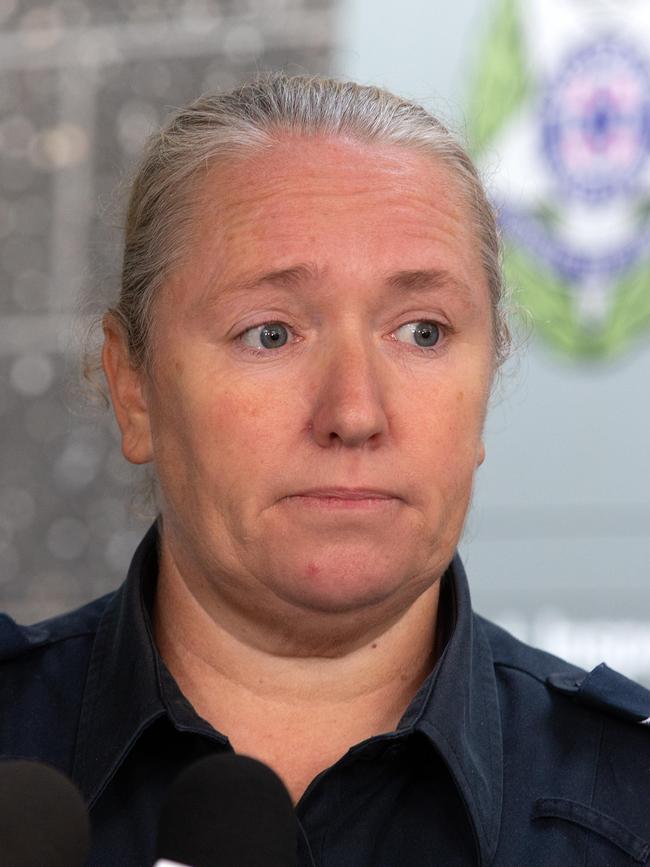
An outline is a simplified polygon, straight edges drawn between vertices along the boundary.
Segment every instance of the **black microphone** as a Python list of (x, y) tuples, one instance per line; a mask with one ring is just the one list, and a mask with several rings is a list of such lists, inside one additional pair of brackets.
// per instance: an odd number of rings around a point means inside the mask
[(71, 781), (58, 771), (37, 761), (19, 760), (0, 761), (0, 864), (14, 867), (83, 867), (90, 845), (90, 830), (88, 816), (81, 795)]
[(162, 809), (156, 848), (156, 867), (289, 867), (297, 867), (298, 825), (290, 795), (281, 779), (265, 764), (249, 757), (229, 753), (214, 755), (200, 760), (181, 773), (172, 786)]

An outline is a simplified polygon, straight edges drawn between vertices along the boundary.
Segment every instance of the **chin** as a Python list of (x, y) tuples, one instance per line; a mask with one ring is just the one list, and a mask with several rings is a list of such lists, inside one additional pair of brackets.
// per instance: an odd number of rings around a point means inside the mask
[(302, 608), (323, 613), (340, 614), (381, 605), (392, 599), (402, 598), (409, 583), (409, 575), (404, 573), (404, 563), (395, 564), (393, 570), (388, 563), (377, 568), (377, 557), (361, 556), (358, 551), (355, 556), (314, 555), (299, 564), (293, 563), (281, 571), (282, 581), (276, 584), (276, 593), (292, 604)]

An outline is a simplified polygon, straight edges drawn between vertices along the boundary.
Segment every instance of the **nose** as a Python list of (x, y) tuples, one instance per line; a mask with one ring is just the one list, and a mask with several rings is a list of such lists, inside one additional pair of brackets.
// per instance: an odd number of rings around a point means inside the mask
[(337, 444), (353, 448), (380, 445), (388, 430), (388, 422), (385, 403), (387, 390), (381, 380), (378, 361), (371, 346), (365, 345), (359, 336), (350, 335), (349, 339), (339, 339), (319, 356), (315, 373), (316, 388), (312, 408), (312, 434), (316, 442), (324, 448)]

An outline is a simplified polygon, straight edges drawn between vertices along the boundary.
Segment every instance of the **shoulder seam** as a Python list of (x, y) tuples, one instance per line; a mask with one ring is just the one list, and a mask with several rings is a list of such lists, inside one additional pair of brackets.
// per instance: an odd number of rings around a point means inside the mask
[[(70, 634), (55, 637), (46, 641), (45, 644), (48, 645), (59, 643), (66, 640), (90, 635), (94, 635), (96, 633), (96, 629), (88, 629), (84, 630), (76, 631)], [(38, 645), (33, 649), (37, 649), (38, 646), (44, 646), (42, 645)]]
[(494, 660), (494, 667), (504, 668), (516, 671), (525, 675), (545, 686), (547, 681), (543, 678), (527, 669), (512, 663), (502, 662)]
[(73, 639), (84, 637), (94, 637), (96, 630), (88, 630), (75, 632), (69, 635), (61, 636), (46, 640), (40, 643), (25, 646), (16, 650), (16, 652), (10, 653), (4, 656), (0, 650), (0, 665), (20, 658), (32, 653), (39, 651), (43, 651), (60, 643)]

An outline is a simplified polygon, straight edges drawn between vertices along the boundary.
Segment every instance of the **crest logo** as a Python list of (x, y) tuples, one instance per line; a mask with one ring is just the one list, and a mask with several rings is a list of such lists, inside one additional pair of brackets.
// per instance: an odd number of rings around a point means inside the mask
[(650, 50), (650, 10), (644, 0), (604, 3), (593, 0), (498, 0), (481, 50), (468, 112), (470, 141), (479, 164), (486, 172), (504, 237), (506, 276), (520, 303), (532, 313), (540, 334), (560, 352), (578, 358), (608, 358), (622, 353), (650, 329)]

